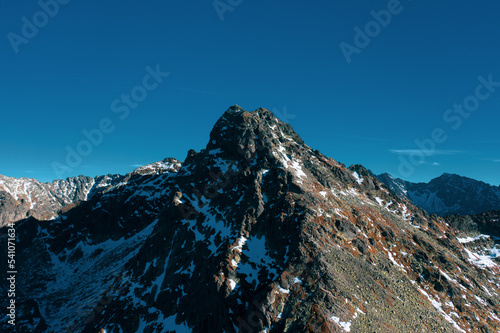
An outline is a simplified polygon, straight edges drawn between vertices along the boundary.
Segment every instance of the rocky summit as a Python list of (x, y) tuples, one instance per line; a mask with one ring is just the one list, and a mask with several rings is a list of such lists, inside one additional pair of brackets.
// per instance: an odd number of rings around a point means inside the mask
[[(406, 199), (395, 194), (361, 165), (347, 167), (307, 146), (290, 125), (281, 122), (266, 108), (248, 112), (234, 105), (215, 123), (206, 148), (198, 152), (191, 150), (183, 163), (171, 159), (168, 166), (148, 167), (128, 175), (119, 182), (49, 221), (28, 218), (15, 224), (18, 237), (17, 316), (16, 329), (21, 332), (412, 332), (500, 332), (500, 269), (498, 259), (498, 213), (446, 219), (429, 214)], [(10, 328), (4, 320), (2, 329)]]

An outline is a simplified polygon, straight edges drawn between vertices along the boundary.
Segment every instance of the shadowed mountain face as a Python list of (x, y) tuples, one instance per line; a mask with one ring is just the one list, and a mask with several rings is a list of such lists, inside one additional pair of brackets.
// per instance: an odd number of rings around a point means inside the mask
[(494, 255), (494, 240), (490, 235), (486, 247), (467, 248), (461, 237), (476, 236), (476, 230), (459, 231), (459, 239), (451, 224), (440, 218), (431, 218), (427, 213), (394, 194), (360, 165), (349, 168), (307, 146), (289, 125), (281, 122), (264, 108), (248, 113), (235, 105), (223, 114), (212, 130), (206, 149), (199, 152), (191, 150), (181, 167), (160, 174), (155, 172), (133, 175), (52, 221), (25, 220), (17, 224), (19, 256), (19, 315), (17, 327), (27, 332), (45, 331), (122, 332), (472, 332), (497, 332), (500, 328), (499, 267)]
[(476, 214), (491, 210), (500, 209), (500, 186), (493, 186), (480, 181), (452, 174), (445, 174), (432, 180), (428, 183), (414, 183), (395, 178), (385, 173), (378, 176), (378, 179), (388, 186), (394, 193), (411, 201), (416, 205), (430, 213), (434, 213), (442, 216), (446, 215), (459, 214), (463, 215), (470, 214)]
[(461, 233), (465, 235), (474, 234), (485, 234), (490, 235), (493, 237), (500, 238), (500, 210), (495, 210), (493, 211), (485, 212), (480, 214), (464, 216), (456, 215), (448, 216), (447, 221), (456, 229), (458, 233)]

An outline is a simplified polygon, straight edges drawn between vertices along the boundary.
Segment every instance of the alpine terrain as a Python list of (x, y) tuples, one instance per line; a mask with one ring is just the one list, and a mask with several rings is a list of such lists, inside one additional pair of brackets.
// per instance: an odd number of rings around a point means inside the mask
[[(384, 332), (500, 332), (500, 284), (498, 211), (470, 216), (439, 217), (431, 216), (406, 198), (393, 194), (387, 186), (360, 165), (348, 167), (307, 146), (290, 125), (282, 122), (265, 108), (248, 112), (234, 105), (226, 111), (213, 127), (206, 148), (198, 152), (190, 149), (184, 162), (170, 159), (138, 169), (66, 210), (52, 220), (34, 215), (17, 223), (16, 331), (21, 332)], [(0, 329), (12, 329), (5, 316)]]
[(32, 216), (40, 220), (48, 220), (56, 217), (59, 211), (70, 208), (74, 205), (81, 201), (87, 201), (95, 194), (109, 186), (118, 183), (123, 176), (115, 175), (98, 176), (94, 178), (85, 176), (71, 177), (64, 180), (57, 180), (51, 183), (41, 183), (33, 179), (24, 178), (18, 179), (0, 175), (0, 227), (13, 222)]
[(378, 179), (388, 186), (394, 193), (409, 200), (419, 207), (430, 213), (434, 213), (442, 216), (453, 214), (476, 214), (500, 208), (500, 186), (494, 186), (469, 178), (453, 174), (445, 174), (432, 180), (428, 183), (414, 183), (392, 177), (391, 175), (385, 173), (378, 176)]

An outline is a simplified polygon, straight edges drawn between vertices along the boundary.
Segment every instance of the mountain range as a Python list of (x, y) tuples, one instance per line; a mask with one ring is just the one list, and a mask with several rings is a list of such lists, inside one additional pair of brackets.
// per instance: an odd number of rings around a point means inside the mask
[[(23, 178), (17, 179), (0, 175), (0, 227), (13, 222), (32, 216), (40, 220), (54, 219), (60, 213), (72, 208), (80, 202), (90, 200), (95, 194), (103, 191), (121, 182), (127, 175), (110, 174), (96, 177), (83, 176), (71, 177), (61, 180), (56, 180), (51, 183), (41, 183), (34, 179)], [(486, 183), (458, 175), (446, 173), (426, 183), (415, 183), (396, 178), (387, 173), (375, 176), (395, 194), (406, 199), (429, 213), (443, 216), (457, 214), (461, 215), (476, 214), (500, 208), (500, 186), (493, 186)], [(149, 164), (132, 171), (132, 174), (155, 168), (161, 168), (163, 163), (169, 163), (167, 158), (166, 160)], [(182, 162), (174, 159), (179, 168)]]
[(77, 202), (90, 200), (94, 195), (105, 188), (118, 182), (124, 176), (116, 175), (99, 176), (94, 178), (85, 176), (71, 177), (64, 180), (56, 180), (51, 183), (41, 183), (34, 179), (23, 178), (17, 179), (0, 175), (0, 226), (32, 216), (41, 220), (47, 220), (55, 218), (64, 209), (71, 209)]
[(493, 186), (486, 183), (469, 178), (453, 174), (446, 173), (441, 176), (434, 179), (427, 183), (414, 183), (397, 178), (393, 178), (390, 174), (385, 173), (377, 176), (378, 179), (388, 186), (392, 192), (411, 201), (416, 205), (430, 213), (438, 214), (442, 216), (447, 215), (459, 214), (463, 215), (472, 214), (478, 214), (483, 212), (500, 208), (500, 186)]
[(0, 227), (12, 222), (18, 221), (28, 217), (33, 217), (39, 220), (49, 220), (53, 219), (61, 213), (70, 209), (81, 202), (90, 200), (94, 195), (104, 192), (109, 188), (127, 180), (131, 177), (138, 174), (142, 175), (153, 173), (161, 173), (172, 168), (179, 169), (181, 163), (175, 159), (167, 159), (140, 167), (125, 176), (116, 174), (110, 174), (101, 176), (93, 177), (84, 176), (70, 177), (63, 180), (56, 180), (51, 183), (41, 183), (34, 179), (24, 178), (17, 179), (0, 175)]
[[(248, 112), (234, 105), (226, 111), (213, 127), (206, 148), (199, 151), (190, 150), (184, 162), (169, 159), (140, 168), (125, 176), (109, 176), (106, 181), (89, 180), (80, 188), (74, 184), (65, 196), (78, 199), (50, 219), (34, 216), (37, 205), (30, 201), (29, 217), (16, 222), (17, 246), (17, 306), (16, 329), (20, 332), (409, 332), (499, 332), (500, 322), (499, 211), (492, 211), (478, 215), (443, 217), (431, 215), (405, 196), (397, 194), (361, 165), (346, 166), (308, 146), (292, 128), (264, 108)], [(8, 187), (14, 204), (23, 198), (21, 187)], [(1, 329), (10, 329), (6, 316), (0, 324)]]

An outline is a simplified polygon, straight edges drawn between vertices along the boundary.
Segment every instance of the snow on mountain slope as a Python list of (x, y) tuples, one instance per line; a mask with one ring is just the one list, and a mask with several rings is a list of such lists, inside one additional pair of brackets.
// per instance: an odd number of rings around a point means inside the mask
[[(130, 174), (122, 181), (52, 221), (23, 221), (18, 224), (20, 256), (34, 260), (21, 261), (20, 328), (30, 332), (64, 330), (82, 332), (284, 332), (497, 332), (500, 328), (500, 268), (492, 250), (486, 266), (486, 254), (459, 239), (476, 236), (460, 229), (448, 220), (432, 217), (403, 198), (397, 196), (361, 166), (346, 167), (306, 145), (290, 126), (276, 119), (270, 111), (261, 108), (250, 113), (234, 105), (215, 124), (206, 148), (198, 152), (191, 150), (178, 172)], [(58, 307), (69, 310), (58, 316), (54, 313)], [(486, 225), (495, 217), (483, 216)]]

